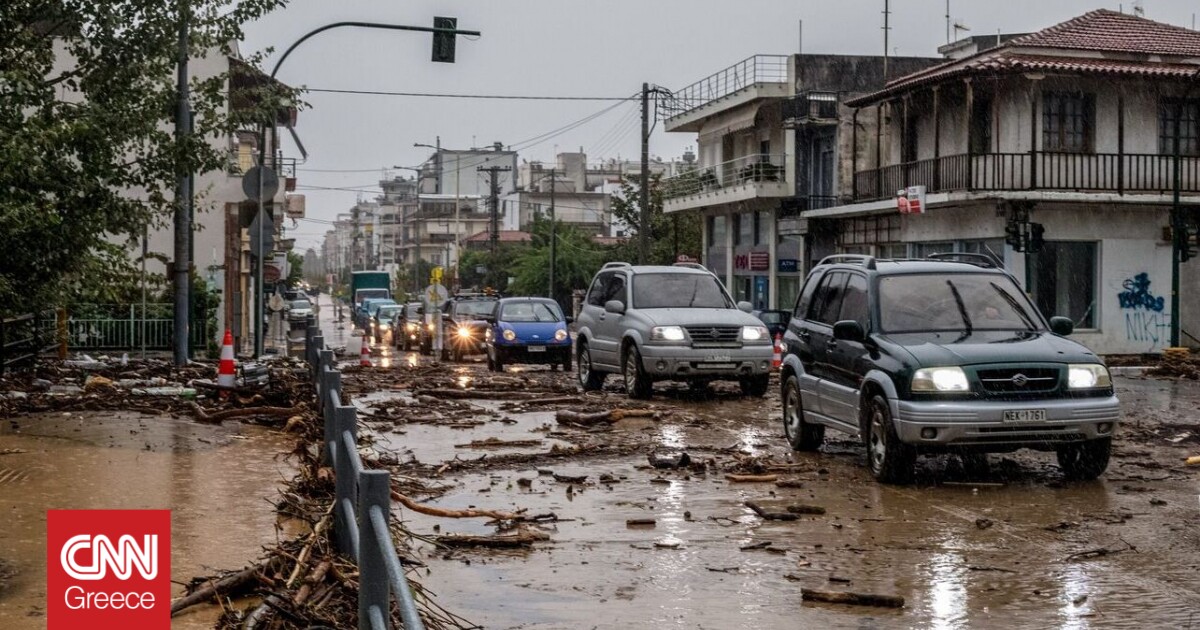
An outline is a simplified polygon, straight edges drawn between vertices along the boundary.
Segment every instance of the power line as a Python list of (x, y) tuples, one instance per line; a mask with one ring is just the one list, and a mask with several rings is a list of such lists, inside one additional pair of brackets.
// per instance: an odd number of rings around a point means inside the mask
[(512, 95), (433, 93), (337, 89), (319, 88), (305, 88), (306, 92), (360, 95), (391, 96), (433, 98), (474, 99), (512, 100), (551, 101), (629, 101), (637, 98), (633, 96), (619, 97), (593, 96), (561, 96), (539, 95)]

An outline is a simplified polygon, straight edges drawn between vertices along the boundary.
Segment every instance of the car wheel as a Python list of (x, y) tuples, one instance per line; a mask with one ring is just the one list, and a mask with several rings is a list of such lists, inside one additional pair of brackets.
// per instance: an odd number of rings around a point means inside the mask
[(577, 375), (580, 386), (586, 391), (598, 391), (602, 388), (606, 375), (593, 369), (589, 351), (586, 342), (578, 346), (576, 361), (577, 367)]
[(793, 375), (788, 377), (784, 385), (782, 394), (783, 404), (783, 420), (785, 435), (793, 450), (800, 451), (816, 451), (824, 441), (825, 425), (807, 423), (803, 416), (803, 404), (797, 376)]
[(623, 375), (626, 392), (630, 398), (639, 399), (649, 399), (652, 395), (653, 384), (649, 376), (645, 374), (640, 353), (635, 345), (631, 345), (626, 349), (623, 364)]
[(746, 377), (739, 380), (739, 385), (744, 396), (761, 398), (766, 395), (769, 388), (770, 380), (769, 375), (762, 375), (758, 376)]
[(1112, 444), (1112, 437), (1107, 437), (1083, 442), (1067, 444), (1059, 447), (1056, 452), (1058, 462), (1066, 478), (1074, 480), (1092, 480), (1102, 474), (1107, 468), (1111, 454)]
[(880, 395), (874, 395), (869, 403), (867, 412), (869, 416), (867, 443), (868, 464), (874, 477), (883, 483), (901, 484), (910, 482), (913, 475), (916, 457), (915, 449), (899, 440), (890, 416), (890, 409), (885, 398)]

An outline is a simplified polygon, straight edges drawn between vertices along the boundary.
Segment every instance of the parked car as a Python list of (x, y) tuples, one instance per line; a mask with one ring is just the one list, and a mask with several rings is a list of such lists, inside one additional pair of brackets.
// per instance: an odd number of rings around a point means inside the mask
[(1055, 451), (1064, 475), (1073, 479), (1093, 479), (1106, 470), (1120, 410), (1108, 370), (1100, 358), (1084, 346), (1066, 338), (1074, 330), (1071, 319), (1060, 317), (1044, 318), (1012, 277), (984, 255), (942, 254), (927, 260), (879, 260), (863, 256), (826, 257), (808, 276), (785, 336), (787, 350), (781, 370), (784, 430), (793, 449), (814, 450), (821, 445), (826, 428), (859, 435), (866, 445), (871, 472), (880, 482), (901, 483), (910, 480), (918, 453), (958, 452), (970, 466), (985, 466), (986, 454), (1026, 448)]
[(294, 324), (303, 323), (309, 315), (314, 315), (313, 304), (306, 299), (295, 299), (287, 303), (287, 319), (290, 324)]
[(405, 305), (401, 313), (395, 330), (398, 334), (393, 336), (397, 348), (407, 352), (415, 348), (420, 349), (422, 353), (427, 353), (431, 345), (430, 326), (424, 322), (424, 308), (422, 302), (412, 302)]
[(787, 328), (788, 322), (791, 316), (791, 312), (784, 310), (758, 310), (752, 312), (767, 328), (773, 340), (777, 335), (782, 336)]
[(763, 396), (768, 390), (773, 349), (767, 328), (749, 313), (751, 304), (734, 302), (715, 275), (701, 267), (685, 263), (672, 266), (632, 266), (627, 263), (607, 263), (593, 279), (581, 309), (575, 348), (578, 380), (587, 391), (599, 389), (608, 373), (622, 374), (627, 393), (634, 398), (649, 398), (655, 380), (679, 380), (701, 387), (714, 380), (738, 380), (745, 395)]
[(383, 343), (389, 340), (393, 335), (395, 323), (404, 307), (398, 304), (385, 304), (379, 306), (375, 309), (371, 319), (371, 329), (377, 343)]
[(560, 364), (565, 372), (571, 369), (572, 343), (567, 325), (571, 322), (571, 317), (564, 317), (558, 304), (549, 298), (524, 297), (500, 299), (495, 305), (493, 313), (486, 318), (488, 325), (485, 336), (485, 348), (489, 370), (501, 372), (506, 364), (549, 364), (555, 370)]
[(443, 358), (461, 362), (466, 355), (485, 353), (484, 338), (488, 325), (484, 319), (492, 314), (499, 296), (495, 295), (470, 293), (457, 295), (445, 302), (441, 310), (445, 327), (443, 345)]

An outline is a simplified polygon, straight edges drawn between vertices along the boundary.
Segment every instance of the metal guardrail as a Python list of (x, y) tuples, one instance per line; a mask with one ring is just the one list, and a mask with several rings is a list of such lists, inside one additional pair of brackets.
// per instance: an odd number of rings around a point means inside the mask
[[(69, 311), (66, 326), (67, 345), (70, 350), (132, 350), (143, 348), (150, 350), (170, 350), (173, 339), (174, 323), (170, 304), (152, 303), (145, 305), (99, 305), (87, 304), (74, 307)], [(203, 350), (214, 338), (216, 333), (208, 321), (208, 313), (198, 309), (193, 318), (193, 324), (189, 330), (189, 347), (193, 350)], [(39, 323), (44, 335), (52, 336), (57, 324), (53, 311), (43, 316)]]
[(662, 180), (664, 199), (671, 199), (698, 194), (702, 192), (711, 192), (749, 182), (781, 182), (785, 180), (786, 154), (751, 154), (710, 166), (702, 167)]
[(39, 324), (39, 317), (45, 317), (48, 312), (53, 322), (54, 310), (43, 313), (27, 313), (0, 320), (0, 373), (19, 367), (34, 367), (38, 355), (55, 347), (54, 341), (56, 337), (52, 328), (49, 334)]
[(787, 83), (789, 55), (755, 55), (735, 64), (686, 87), (674, 92), (660, 104), (660, 118), (666, 120), (686, 113), (713, 101), (758, 83)]
[(324, 447), (321, 454), (335, 472), (334, 537), (338, 551), (356, 560), (359, 566), (359, 630), (377, 630), (390, 628), (390, 596), (395, 595), (404, 630), (425, 630), (392, 539), (390, 527), (390, 473), (380, 470), (365, 470), (357, 448), (357, 412), (355, 406), (343, 404), (341, 372), (337, 370), (332, 351), (324, 348), (324, 337), (310, 315), (306, 325), (305, 358), (310, 367), (317, 396), (317, 406), (324, 419)]

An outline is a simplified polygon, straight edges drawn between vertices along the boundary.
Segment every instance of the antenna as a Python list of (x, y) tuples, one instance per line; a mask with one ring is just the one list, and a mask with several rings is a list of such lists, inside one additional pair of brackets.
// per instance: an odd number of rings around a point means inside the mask
[(971, 31), (970, 27), (966, 25), (960, 20), (954, 22), (953, 27), (954, 31), (954, 35), (956, 42), (959, 38), (959, 31), (963, 31), (967, 32)]
[(1134, 16), (1140, 17), (1144, 17), (1145, 12), (1142, 0), (1134, 0), (1132, 3), (1132, 12)]
[(946, 26), (946, 43), (949, 44), (951, 43), (951, 23), (950, 4), (950, 0), (946, 0), (946, 10), (945, 14)]

